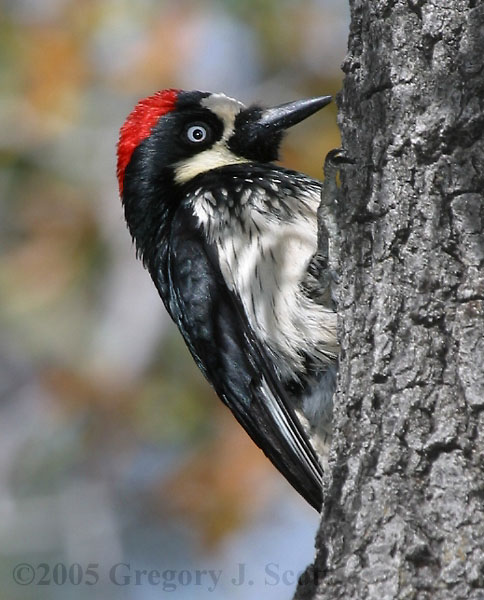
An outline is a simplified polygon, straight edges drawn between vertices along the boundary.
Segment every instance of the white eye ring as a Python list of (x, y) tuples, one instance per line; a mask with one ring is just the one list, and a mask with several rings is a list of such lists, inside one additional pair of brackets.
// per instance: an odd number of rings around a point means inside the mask
[(188, 127), (186, 133), (187, 138), (190, 142), (195, 143), (200, 143), (206, 140), (208, 136), (207, 128), (200, 124), (195, 124)]

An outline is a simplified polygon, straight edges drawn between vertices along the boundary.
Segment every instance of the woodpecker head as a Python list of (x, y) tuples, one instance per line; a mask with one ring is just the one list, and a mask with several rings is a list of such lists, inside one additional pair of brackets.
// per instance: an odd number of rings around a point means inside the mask
[[(169, 171), (175, 184), (182, 185), (200, 173), (230, 164), (253, 161), (266, 162), (277, 160), (279, 147), (284, 130), (308, 117), (329, 103), (332, 97), (326, 96), (302, 100), (267, 109), (256, 106), (245, 107), (242, 103), (223, 94), (194, 91), (190, 92), (168, 89), (157, 93), (140, 101), (129, 115), (120, 131), (117, 173), (121, 196), (128, 180), (135, 176), (160, 175)], [(146, 173), (146, 161), (151, 163), (153, 172)]]
[(331, 101), (330, 95), (297, 101), (266, 109), (256, 106), (247, 106), (225, 94), (168, 89), (141, 100), (129, 115), (119, 133), (117, 174), (129, 228), (138, 245), (142, 238), (145, 243), (153, 240), (153, 228), (164, 219), (185, 186), (199, 175), (230, 165), (252, 162), (263, 163), (277, 160), (280, 143), (285, 130), (313, 114)]

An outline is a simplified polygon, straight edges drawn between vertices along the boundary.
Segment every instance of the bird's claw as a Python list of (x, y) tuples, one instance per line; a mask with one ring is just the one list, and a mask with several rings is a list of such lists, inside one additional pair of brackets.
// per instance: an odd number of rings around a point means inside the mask
[(337, 273), (337, 267), (339, 260), (339, 236), (337, 222), (337, 197), (338, 193), (337, 174), (340, 168), (350, 164), (354, 164), (355, 161), (347, 155), (343, 149), (338, 148), (332, 150), (326, 155), (324, 166), (324, 173), (325, 177), (322, 188), (321, 201), (318, 212), (318, 222), (319, 240), (318, 247), (320, 251), (326, 250), (328, 257), (328, 263), (330, 270), (332, 280), (337, 284), (339, 277)]
[(355, 160), (348, 156), (344, 150), (340, 148), (330, 150), (326, 156), (323, 170), (324, 170), (325, 179), (329, 179), (334, 178), (338, 170), (343, 167), (347, 165), (355, 164)]

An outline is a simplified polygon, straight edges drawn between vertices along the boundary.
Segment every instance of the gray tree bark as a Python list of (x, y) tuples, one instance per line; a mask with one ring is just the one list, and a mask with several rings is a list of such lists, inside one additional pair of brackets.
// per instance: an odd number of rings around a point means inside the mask
[(351, 0), (351, 23), (348, 54), (343, 67), (346, 77), (339, 100), (342, 145), (355, 164), (344, 169), (338, 200), (338, 221), (341, 240), (339, 300), (341, 355), (339, 390), (335, 398), (333, 444), (329, 471), (325, 477), (325, 497), (315, 563), (303, 576), (296, 594), (297, 600), (484, 599), (484, 63), (484, 6), (482, 0)]

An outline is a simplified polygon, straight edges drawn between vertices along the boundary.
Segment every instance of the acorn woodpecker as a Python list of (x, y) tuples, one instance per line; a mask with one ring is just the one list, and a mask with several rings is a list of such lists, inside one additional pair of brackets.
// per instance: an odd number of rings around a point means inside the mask
[(197, 365), (243, 427), (284, 476), (319, 511), (322, 503), (322, 460), (331, 435), (332, 397), (335, 385), (338, 348), (327, 261), (327, 240), (317, 218), (323, 184), (301, 173), (275, 165), (283, 132), (330, 103), (330, 95), (287, 103), (273, 108), (249, 107), (223, 94), (167, 89), (140, 101), (126, 119), (119, 136), (117, 174), (126, 220), (137, 249), (171, 317), (177, 325)]

